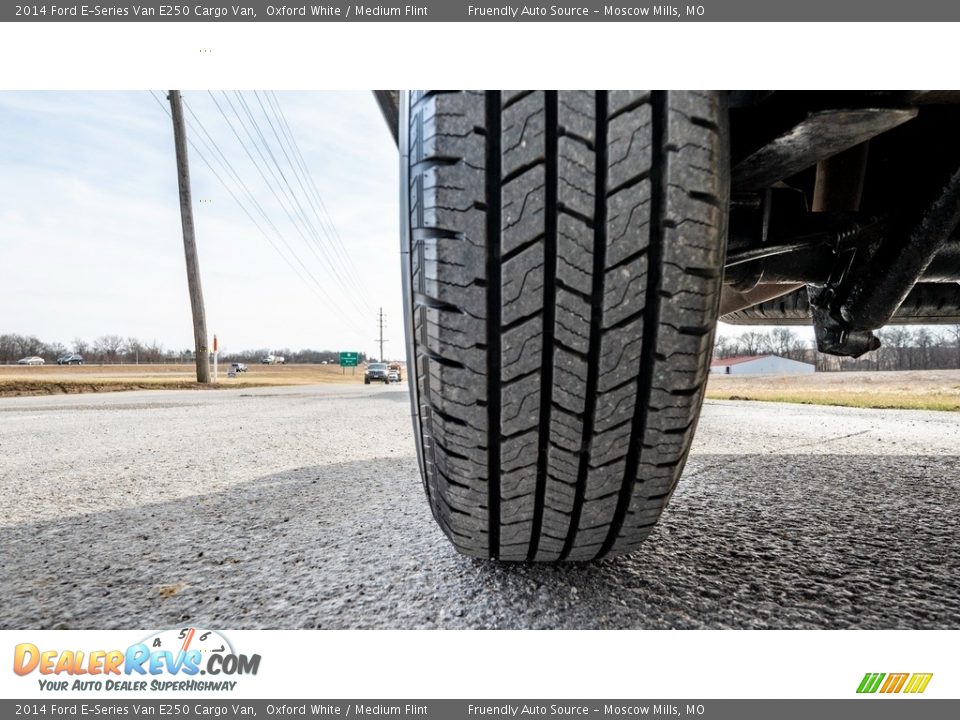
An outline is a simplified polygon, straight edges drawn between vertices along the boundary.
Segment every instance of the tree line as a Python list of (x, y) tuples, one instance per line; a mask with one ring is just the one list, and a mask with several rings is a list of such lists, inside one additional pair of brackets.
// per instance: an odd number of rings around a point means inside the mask
[(130, 361), (151, 362), (164, 362), (173, 354), (157, 342), (146, 343), (134, 338), (126, 338), (116, 335), (104, 335), (92, 341), (77, 338), (68, 346), (60, 342), (46, 342), (33, 335), (3, 334), (0, 337), (0, 362), (14, 362), (26, 356), (39, 356), (50, 362), (68, 353), (76, 353), (82, 355), (86, 361), (94, 362), (115, 363)]
[(818, 371), (926, 370), (935, 369), (960, 369), (960, 325), (949, 325), (933, 329), (927, 326), (890, 326), (877, 332), (882, 344), (878, 350), (870, 352), (859, 358), (838, 357), (817, 352), (814, 342), (805, 340), (788, 327), (777, 327), (765, 332), (753, 330), (734, 336), (717, 334), (713, 357), (721, 359), (733, 357), (773, 354), (816, 365)]
[[(0, 363), (14, 363), (23, 357), (38, 356), (50, 363), (68, 353), (75, 353), (83, 356), (85, 362), (92, 363), (113, 364), (128, 363), (135, 364), (193, 362), (195, 351), (191, 348), (180, 350), (168, 349), (156, 341), (145, 342), (133, 337), (126, 338), (116, 335), (105, 335), (89, 341), (77, 337), (69, 346), (59, 342), (46, 342), (32, 335), (0, 334)], [(287, 348), (275, 350), (262, 348), (219, 353), (220, 362), (233, 362), (256, 363), (268, 355), (283, 355), (287, 363), (323, 363), (336, 364), (339, 359), (339, 351), (306, 349), (294, 351)], [(366, 354), (361, 352), (359, 356), (361, 363), (366, 361)]]
[[(714, 357), (722, 359), (739, 356), (774, 354), (796, 360), (815, 364), (819, 371), (960, 369), (960, 325), (949, 325), (933, 329), (927, 326), (890, 326), (878, 332), (882, 344), (880, 348), (857, 359), (825, 355), (817, 352), (812, 342), (805, 340), (788, 327), (777, 327), (765, 332), (750, 330), (735, 336), (718, 334), (715, 341)], [(0, 334), (0, 363), (14, 363), (23, 357), (40, 356), (50, 363), (70, 352), (82, 355), (87, 363), (193, 363), (194, 353), (192, 348), (180, 350), (168, 349), (156, 341), (145, 342), (133, 337), (125, 338), (118, 335), (103, 335), (91, 341), (77, 338), (68, 346), (58, 342), (46, 342), (32, 335)], [(288, 363), (336, 364), (339, 359), (339, 351), (306, 349), (299, 350), (258, 348), (219, 353), (220, 362), (254, 363), (271, 354), (284, 356)], [(368, 361), (367, 354), (360, 352), (360, 363)]]

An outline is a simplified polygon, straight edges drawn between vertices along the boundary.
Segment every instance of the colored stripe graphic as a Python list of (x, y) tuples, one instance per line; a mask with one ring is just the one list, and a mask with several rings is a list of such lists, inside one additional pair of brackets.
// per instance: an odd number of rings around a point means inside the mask
[(914, 694), (923, 693), (932, 679), (933, 673), (892, 673), (888, 675), (883, 673), (871, 673), (867, 672), (864, 676), (856, 691), (860, 694), (870, 694), (874, 693), (889, 694), (905, 693)]
[(881, 682), (885, 678), (885, 673), (871, 673), (867, 672), (857, 689), (857, 693), (875, 693), (879, 687)]
[(914, 673), (904, 692), (907, 693), (923, 693), (932, 678), (933, 673)]
[(903, 687), (909, 676), (909, 673), (892, 673), (888, 675), (886, 680), (880, 690), (881, 693), (899, 693)]

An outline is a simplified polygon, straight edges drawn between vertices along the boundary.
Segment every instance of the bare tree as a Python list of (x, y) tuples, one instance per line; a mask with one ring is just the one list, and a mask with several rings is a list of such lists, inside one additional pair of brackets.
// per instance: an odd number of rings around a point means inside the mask
[(18, 360), (24, 357), (34, 355), (43, 356), (46, 350), (45, 344), (41, 340), (34, 336), (25, 336), (17, 334), (5, 334), (0, 337), (0, 361), (6, 362), (10, 362)]
[(917, 351), (917, 357), (913, 367), (920, 369), (929, 369), (932, 365), (932, 349), (935, 344), (935, 338), (928, 328), (924, 327), (919, 327), (913, 335), (913, 343)]
[(125, 359), (129, 362), (139, 363), (141, 359), (144, 359), (144, 346), (142, 342), (136, 338), (130, 337), (125, 341)]
[(805, 346), (803, 342), (795, 332), (786, 327), (777, 327), (770, 331), (770, 335), (768, 343), (771, 350), (776, 354), (785, 357), (795, 359), (805, 351)]
[(954, 325), (946, 326), (944, 334), (946, 339), (953, 347), (954, 353), (955, 367), (960, 369), (960, 324), (956, 324)]
[(116, 362), (119, 358), (119, 356), (124, 344), (123, 338), (117, 335), (105, 335), (96, 339), (93, 344), (93, 351), (98, 356), (101, 361)]
[(51, 360), (55, 360), (68, 353), (66, 346), (59, 342), (54, 342), (45, 344), (45, 351), (44, 356)]
[(910, 343), (912, 334), (908, 328), (901, 326), (892, 326), (884, 330), (882, 341), (886, 343), (892, 352), (894, 359), (894, 369), (899, 370), (907, 369), (909, 358), (908, 350)]
[(151, 343), (143, 345), (142, 354), (142, 359), (146, 362), (159, 362), (163, 360), (164, 356), (164, 350), (163, 345), (154, 340)]
[(718, 335), (715, 340), (713, 357), (719, 359), (724, 359), (731, 356), (733, 352), (734, 343), (732, 339), (726, 336)]
[(754, 331), (749, 331), (740, 335), (738, 339), (738, 344), (740, 349), (744, 355), (757, 355), (770, 351), (770, 339), (767, 334)]

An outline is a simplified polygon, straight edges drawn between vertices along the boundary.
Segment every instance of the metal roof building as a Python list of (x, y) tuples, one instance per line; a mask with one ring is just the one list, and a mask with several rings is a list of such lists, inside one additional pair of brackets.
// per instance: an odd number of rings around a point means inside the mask
[(803, 374), (815, 372), (815, 365), (771, 354), (764, 355), (739, 356), (723, 359), (714, 359), (711, 364), (711, 374), (744, 375), (771, 374), (776, 375)]

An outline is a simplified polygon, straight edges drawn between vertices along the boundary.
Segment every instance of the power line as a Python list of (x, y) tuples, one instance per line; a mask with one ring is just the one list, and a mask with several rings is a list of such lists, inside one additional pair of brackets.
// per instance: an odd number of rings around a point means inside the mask
[[(325, 301), (329, 303), (341, 314), (357, 313), (356, 320), (361, 318), (358, 309), (348, 302), (349, 309), (345, 312), (343, 307), (328, 293), (327, 289), (306, 266), (286, 240), (283, 233), (279, 230), (266, 211), (249, 188), (210, 133), (188, 105), (188, 110), (200, 128), (215, 148), (221, 159), (221, 163), (228, 167), (237, 181), (245, 191), (247, 196), (287, 248), (321, 290)], [(281, 199), (272, 186), (234, 128), (228, 117), (218, 105), (221, 113), (236, 137), (284, 211), (307, 245), (312, 248)], [(315, 251), (314, 255), (320, 260)]]
[[(357, 286), (362, 286), (362, 282), (334, 222), (321, 197), (315, 181), (309, 169), (284, 112), (280, 105), (276, 92), (264, 93), (271, 108), (285, 137), (302, 175), (307, 181), (306, 195), (322, 229), (331, 241), (332, 246), (340, 258), (348, 275)], [(366, 303), (365, 297), (361, 296)]]
[[(282, 190), (282, 181), (278, 178), (269, 161), (261, 149), (251, 131), (243, 121), (228, 95), (224, 92), (224, 97), (237, 119), (238, 123), (244, 131), (273, 180), (273, 183), (267, 178), (260, 164), (253, 156), (246, 143), (235, 129), (232, 122), (223, 110), (213, 93), (208, 91), (215, 104), (233, 133), (267, 186), (290, 221), (312, 253), (320, 262), (329, 265), (329, 261), (318, 254), (316, 247), (316, 239), (312, 243), (303, 230), (309, 233), (310, 229), (305, 226), (302, 220), (298, 220), (295, 216), (297, 212), (292, 206), (288, 208), (289, 198), (285, 201), (278, 192), (274, 184)], [(262, 136), (259, 128), (255, 127), (258, 133)], [(255, 122), (251, 116), (251, 122)]]
[[(319, 282), (312, 275), (296, 254), (284, 240), (284, 244), (315, 283), (312, 285), (304, 277), (297, 268), (281, 250), (248, 209), (225, 180), (192, 140), (187, 137), (187, 142), (196, 154), (205, 164), (247, 217), (268, 242), (300, 279), (306, 283), (321, 300), (327, 302), (326, 294)], [(170, 112), (154, 91), (150, 91), (151, 95), (165, 113), (169, 116)], [(358, 336), (355, 330), (354, 334)]]
[[(291, 159), (290, 154), (297, 156), (290, 139), (292, 135), (289, 128), (285, 130), (278, 113), (270, 102), (270, 96), (265, 93), (267, 97), (267, 104), (273, 112), (277, 122), (276, 127), (258, 92), (254, 91), (255, 96), (275, 138), (277, 139), (278, 145), (309, 205), (320, 227), (330, 244), (333, 254), (340, 265), (339, 269), (344, 287), (348, 282), (357, 293), (362, 304), (369, 310), (372, 310), (366, 300), (363, 285), (353, 268), (352, 263), (320, 214), (308, 188), (309, 182), (305, 165), (302, 161), (302, 153), (299, 161), (295, 164)], [(284, 138), (291, 152), (287, 154), (287, 149), (284, 145)], [(279, 125), (281, 132), (276, 131)]]
[[(290, 198), (297, 208), (299, 214), (308, 230), (313, 236), (317, 245), (323, 254), (326, 262), (333, 268), (336, 264), (328, 253), (325, 245), (321, 241), (313, 224), (309, 219), (302, 205), (264, 134), (256, 120), (246, 101), (240, 93), (236, 92), (239, 103), (243, 108), (277, 170)], [(341, 273), (334, 272), (334, 276), (344, 292), (349, 295), (353, 292), (357, 292), (362, 300), (362, 290), (358, 288), (350, 289)], [(276, 137), (276, 131), (270, 118), (265, 116)], [(286, 152), (281, 145), (281, 151)]]
[(305, 160), (284, 112), (280, 106), (276, 91), (271, 91), (274, 103), (282, 123), (285, 127), (305, 175), (308, 180), (314, 197), (329, 225), (337, 245), (350, 269), (354, 272), (354, 276), (359, 280), (355, 266), (346, 250), (345, 244), (320, 194), (315, 181), (308, 168)]
[[(223, 152), (220, 147), (188, 103), (184, 100), (185, 106), (199, 128), (209, 141), (207, 145), (208, 149), (212, 146), (221, 163), (233, 176), (248, 198), (264, 219), (267, 224), (271, 227), (290, 252), (321, 291), (324, 300), (334, 306), (339, 313), (344, 311), (333, 298), (328, 294), (326, 289), (307, 267), (289, 244), (240, 175)], [(200, 141), (204, 142), (201, 136)]]

